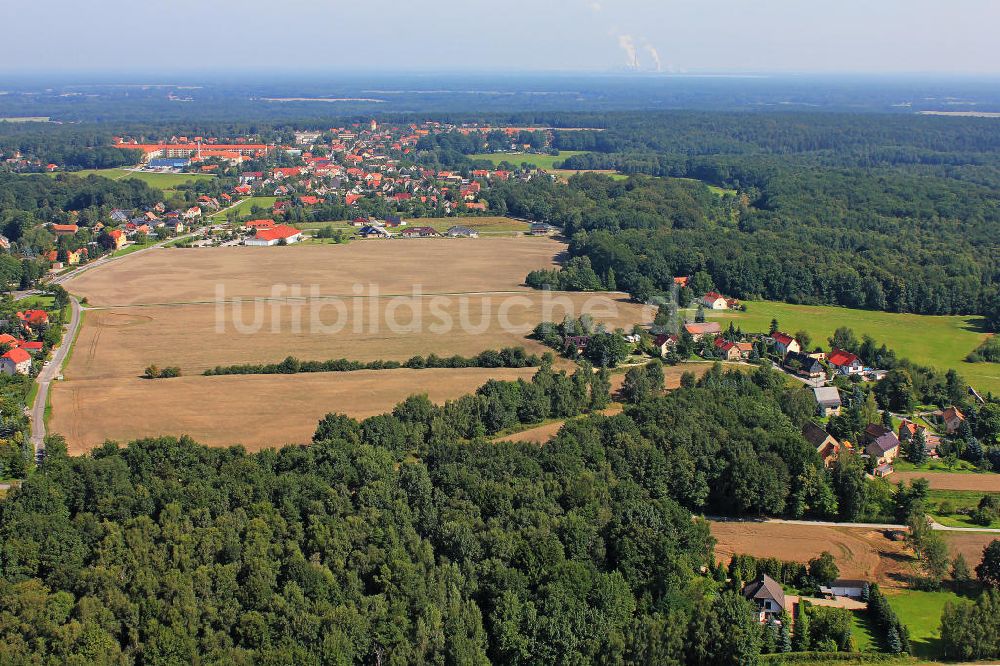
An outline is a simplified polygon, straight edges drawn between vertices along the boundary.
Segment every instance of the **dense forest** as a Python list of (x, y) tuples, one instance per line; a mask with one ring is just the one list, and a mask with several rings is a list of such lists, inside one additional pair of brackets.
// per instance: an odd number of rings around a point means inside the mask
[(126, 661), (149, 664), (193, 661), (237, 663), (469, 663), (748, 664), (757, 660), (763, 632), (724, 569), (715, 568), (707, 525), (691, 518), (690, 508), (823, 516), (837, 513), (840, 489), (852, 486), (829, 477), (787, 413), (784, 383), (764, 369), (751, 376), (717, 370), (665, 397), (642, 395), (622, 415), (574, 420), (548, 446), (497, 444), (459, 432), (490, 432), (491, 403), (517, 415), (533, 402), (573, 401), (575, 381), (543, 367), (533, 382), (487, 384), (478, 394), (439, 408), (413, 397), (390, 414), (358, 422), (332, 413), (319, 424), (314, 445), (248, 454), (239, 448), (209, 449), (184, 439), (143, 440), (123, 448), (110, 443), (82, 458), (69, 458), (61, 441), (51, 437), (42, 466), (0, 505), (0, 661), (9, 664), (36, 659), (75, 663)]
[(848, 172), (787, 172), (754, 194), (717, 195), (698, 182), (637, 176), (623, 182), (592, 173), (574, 176), (567, 187), (542, 179), (499, 186), (488, 193), (492, 209), (560, 225), (571, 240), (571, 255), (588, 257), (595, 272), (606, 281), (611, 273), (617, 286), (642, 301), (672, 288), (674, 276), (706, 271), (718, 291), (742, 299), (764, 298), (802, 303), (826, 303), (899, 312), (942, 314), (995, 312), (1000, 272), (1000, 196), (988, 188), (950, 181), (891, 175), (878, 179)]
[[(539, 179), (509, 184), (491, 192), (491, 210), (559, 224), (573, 240), (573, 255), (589, 257), (595, 270), (605, 276), (612, 270), (617, 284), (642, 299), (670, 287), (672, 276), (707, 271), (718, 289), (738, 298), (761, 298), (929, 314), (980, 313), (995, 330), (1000, 322), (1000, 127), (986, 119), (947, 119), (917, 116), (865, 116), (833, 114), (740, 114), (678, 112), (640, 115), (576, 116), (580, 125), (601, 131), (555, 131), (552, 149), (586, 151), (566, 158), (562, 169), (611, 169), (658, 178), (636, 178), (624, 183), (592, 175), (577, 175), (567, 188)], [(425, 138), (421, 157), (455, 168), (484, 167), (468, 155), (484, 151), (483, 136), (444, 135)], [(685, 180), (698, 180), (730, 190), (713, 199), (703, 186)]]

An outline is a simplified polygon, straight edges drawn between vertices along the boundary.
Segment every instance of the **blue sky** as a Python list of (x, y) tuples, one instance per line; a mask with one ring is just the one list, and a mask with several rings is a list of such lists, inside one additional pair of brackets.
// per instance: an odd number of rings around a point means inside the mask
[(436, 0), (429, 2), (314, 0), (38, 0), (34, 2), (4, 2), (0, 8), (0, 23), (6, 27), (0, 50), (0, 70), (195, 70), (209, 65), (212, 69), (273, 70), (568, 70), (601, 71), (635, 68), (645, 71), (879, 73), (883, 72), (1000, 73), (1000, 50), (994, 43), (1000, 12), (999, 0)]

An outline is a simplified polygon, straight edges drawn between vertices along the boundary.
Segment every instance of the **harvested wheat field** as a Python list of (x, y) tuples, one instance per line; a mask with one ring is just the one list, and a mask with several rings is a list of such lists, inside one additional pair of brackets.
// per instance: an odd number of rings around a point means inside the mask
[[(804, 563), (826, 550), (832, 553), (843, 577), (866, 579), (890, 586), (901, 586), (913, 569), (912, 558), (904, 543), (888, 539), (882, 530), (867, 528), (759, 522), (725, 522), (710, 521), (711, 532), (718, 542), (715, 550), (717, 561), (728, 562), (733, 554), (748, 554), (759, 557), (772, 557)], [(970, 563), (977, 563), (981, 558), (982, 549), (997, 535), (985, 533), (965, 533), (945, 532), (943, 535), (953, 555), (962, 552)]]
[[(361, 416), (384, 412), (411, 393), (428, 391), (433, 398), (453, 398), (473, 390), (490, 377), (506, 378), (510, 372), (483, 369), (343, 375), (198, 377), (205, 370), (220, 365), (277, 363), (289, 355), (304, 360), (405, 360), (415, 355), (473, 356), (485, 350), (519, 345), (536, 354), (547, 350), (525, 337), (538, 322), (588, 313), (611, 327), (630, 328), (653, 317), (645, 308), (627, 302), (621, 294), (539, 292), (522, 286), (525, 275), (533, 269), (551, 267), (565, 246), (548, 238), (501, 239), (362, 242), (343, 245), (157, 250), (96, 267), (65, 283), (71, 292), (89, 301), (72, 357), (63, 372), (66, 379), (53, 387), (51, 430), (66, 435), (73, 450), (83, 450), (110, 438), (123, 440), (160, 433), (186, 433), (207, 444), (244, 443), (253, 447), (300, 441), (331, 408)], [(183, 378), (150, 382), (138, 379), (148, 365), (180, 367)], [(263, 402), (275, 407), (257, 415), (254, 406)], [(534, 370), (525, 370), (513, 376), (530, 376)], [(273, 284), (299, 285), (275, 290)]]
[(537, 355), (549, 350), (526, 337), (540, 320), (561, 321), (567, 313), (589, 313), (609, 326), (629, 328), (649, 317), (643, 308), (615, 295), (577, 293), (550, 295), (539, 292), (525, 292), (517, 295), (453, 296), (422, 297), (393, 305), (393, 299), (359, 299), (342, 302), (340, 310), (329, 302), (275, 302), (239, 308), (232, 304), (134, 307), (87, 310), (70, 364), (63, 372), (69, 380), (140, 376), (147, 365), (178, 366), (186, 376), (220, 365), (278, 362), (290, 355), (306, 361), (345, 358), (362, 361), (381, 360), (403, 361), (415, 355), (472, 356), (488, 349), (520, 346)]
[(426, 393), (436, 404), (468, 394), (493, 377), (502, 380), (529, 379), (536, 369), (465, 369), (360, 371), (347, 373), (197, 377), (155, 380), (123, 379), (68, 381), (53, 392), (50, 429), (66, 436), (71, 454), (83, 453), (108, 440), (128, 441), (136, 438), (187, 434), (200, 443), (215, 446), (242, 444), (252, 450), (310, 441), (318, 421), (329, 412), (341, 412), (360, 419), (386, 412), (413, 393)]
[(921, 478), (928, 479), (930, 489), (945, 490), (996, 492), (1000, 492), (1000, 474), (994, 473), (956, 473), (934, 472), (895, 472), (889, 478), (892, 482), (899, 483)]
[(353, 296), (355, 284), (363, 287), (367, 296), (370, 285), (377, 285), (381, 294), (410, 294), (417, 284), (424, 294), (525, 290), (524, 278), (530, 270), (553, 267), (566, 245), (550, 238), (483, 238), (472, 241), (449, 239), (424, 239), (417, 243), (399, 240), (360, 242), (338, 245), (294, 245), (285, 247), (167, 248), (121, 259), (67, 281), (65, 287), (95, 306), (205, 302), (222, 298), (285, 297), (290, 293), (274, 286), (298, 286), (306, 297), (314, 285), (323, 296)]

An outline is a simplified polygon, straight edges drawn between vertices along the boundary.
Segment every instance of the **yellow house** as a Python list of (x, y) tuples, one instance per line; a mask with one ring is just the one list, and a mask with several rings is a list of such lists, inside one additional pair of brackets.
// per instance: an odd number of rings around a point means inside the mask
[(114, 249), (116, 250), (121, 249), (124, 245), (126, 241), (126, 237), (124, 232), (120, 230), (116, 229), (117, 230), (112, 230), (109, 234), (114, 244)]

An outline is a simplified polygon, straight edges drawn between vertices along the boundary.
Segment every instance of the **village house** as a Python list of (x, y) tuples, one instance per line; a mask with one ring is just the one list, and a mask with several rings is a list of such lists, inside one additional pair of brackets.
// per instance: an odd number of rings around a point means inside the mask
[(583, 335), (585, 336), (565, 336), (564, 343), (565, 350), (568, 354), (574, 352), (579, 355), (584, 353), (590, 340), (590, 336)]
[(956, 407), (952, 406), (944, 410), (941, 415), (941, 420), (945, 427), (947, 434), (953, 434), (957, 432), (965, 420), (964, 414)]
[(110, 231), (109, 235), (112, 241), (114, 251), (115, 250), (119, 250), (125, 245), (126, 241), (126, 236), (124, 231), (117, 229)]
[(786, 608), (786, 599), (781, 584), (765, 574), (761, 574), (756, 580), (747, 584), (743, 589), (742, 593), (745, 598), (755, 605), (758, 615), (758, 622), (765, 623), (779, 617)]
[(43, 310), (33, 309), (35, 310), (27, 310), (15, 313), (24, 328), (28, 330), (36, 330), (41, 327), (47, 326), (49, 322), (48, 314)]
[(814, 379), (825, 377), (825, 370), (818, 360), (797, 351), (791, 351), (784, 357), (783, 366), (791, 372), (805, 378)]
[(479, 236), (478, 232), (471, 228), (462, 226), (453, 226), (446, 231), (446, 236), (451, 237), (478, 238)]
[(33, 355), (43, 350), (44, 343), (40, 341), (27, 341), (23, 339), (16, 340), (14, 346), (21, 349)]
[(892, 471), (891, 464), (899, 453), (900, 441), (892, 431), (879, 424), (869, 424), (862, 434), (862, 442), (868, 455), (876, 461), (876, 475), (885, 476)]
[(253, 238), (248, 238), (243, 243), (248, 246), (271, 246), (281, 244), (283, 240), (286, 244), (291, 244), (302, 240), (302, 232), (294, 227), (283, 225), (278, 225), (271, 228), (259, 229)]
[(401, 235), (406, 238), (422, 238), (438, 236), (438, 233), (432, 227), (426, 226), (416, 226), (405, 229), (401, 233)]
[(678, 342), (678, 335), (659, 334), (654, 338), (653, 345), (659, 352), (660, 357), (666, 357), (669, 352)]
[(779, 356), (783, 357), (790, 353), (798, 353), (802, 352), (800, 343), (793, 337), (777, 330), (770, 336), (773, 341), (775, 351)]
[(382, 238), (387, 239), (392, 237), (392, 234), (387, 230), (379, 226), (373, 225), (367, 225), (358, 230), (358, 236), (365, 239), (372, 238)]
[(70, 265), (78, 265), (88, 256), (88, 252), (87, 248), (78, 248), (80, 249), (67, 251), (67, 263)]
[(903, 445), (915, 439), (918, 433), (922, 434), (924, 438), (924, 445), (925, 451), (929, 457), (938, 458), (938, 448), (940, 444), (940, 437), (924, 426), (913, 422), (908, 419), (903, 419), (900, 424), (898, 430), (898, 438)]
[(22, 375), (29, 375), (31, 370), (31, 357), (27, 352), (20, 348), (14, 347), (3, 354), (0, 358), (0, 372), (7, 375), (21, 374)]
[(830, 467), (836, 459), (840, 449), (840, 444), (837, 439), (815, 423), (809, 421), (802, 427), (802, 435), (804, 439), (812, 445), (823, 460), (826, 467)]
[(828, 363), (840, 374), (847, 376), (859, 374), (863, 372), (863, 364), (859, 358), (854, 354), (840, 349), (833, 349), (827, 358)]
[(80, 228), (75, 224), (56, 224), (54, 223), (49, 226), (52, 233), (58, 236), (67, 236), (76, 234)]
[(829, 387), (816, 387), (812, 389), (817, 407), (818, 415), (825, 418), (830, 416), (839, 415), (842, 409), (842, 400), (838, 389), (831, 386)]
[(713, 343), (716, 350), (722, 355), (725, 360), (734, 362), (748, 358), (753, 350), (753, 344), (745, 342), (734, 342), (728, 341), (718, 336)]
[(555, 234), (558, 230), (557, 228), (551, 225), (543, 223), (533, 223), (530, 228), (530, 235), (535, 236), (550, 236)]
[(700, 305), (707, 309), (716, 310), (725, 310), (728, 306), (727, 299), (717, 292), (707, 292), (699, 301)]
[(684, 324), (684, 328), (692, 337), (695, 341), (699, 341), (707, 335), (718, 335), (721, 331), (721, 325), (717, 322), (702, 322), (698, 323), (688, 323)]

